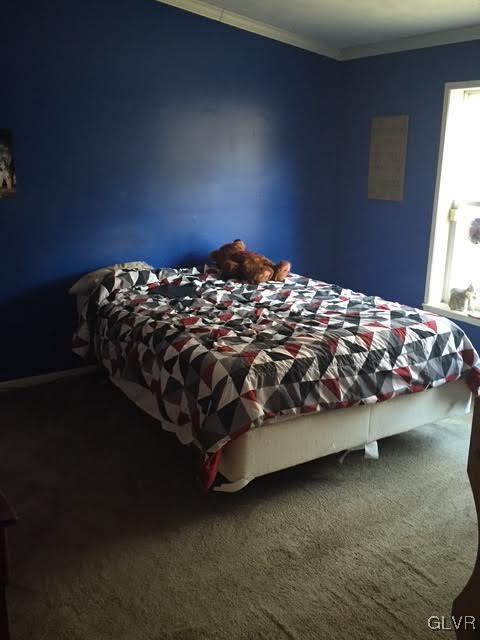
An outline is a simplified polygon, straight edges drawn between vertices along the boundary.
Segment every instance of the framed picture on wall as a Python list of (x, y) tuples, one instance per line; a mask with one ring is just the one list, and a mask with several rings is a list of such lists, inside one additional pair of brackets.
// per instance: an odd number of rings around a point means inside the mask
[(13, 196), (16, 191), (16, 179), (12, 139), (11, 131), (4, 129), (0, 129), (0, 198), (3, 197)]

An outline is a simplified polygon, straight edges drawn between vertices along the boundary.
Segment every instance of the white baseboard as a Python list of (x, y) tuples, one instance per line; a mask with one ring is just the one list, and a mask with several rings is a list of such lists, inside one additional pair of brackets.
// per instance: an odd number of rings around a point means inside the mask
[(27, 388), (44, 384), (63, 378), (84, 375), (94, 372), (99, 369), (97, 365), (89, 365), (70, 369), (43, 374), (0, 382), (0, 390)]

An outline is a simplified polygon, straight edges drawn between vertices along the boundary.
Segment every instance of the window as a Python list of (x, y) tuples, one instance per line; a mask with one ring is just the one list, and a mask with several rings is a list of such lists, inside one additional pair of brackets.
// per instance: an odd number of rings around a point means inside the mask
[(442, 133), (430, 246), (429, 264), (424, 308), (458, 319), (480, 325), (480, 81), (475, 83), (452, 83), (446, 85)]

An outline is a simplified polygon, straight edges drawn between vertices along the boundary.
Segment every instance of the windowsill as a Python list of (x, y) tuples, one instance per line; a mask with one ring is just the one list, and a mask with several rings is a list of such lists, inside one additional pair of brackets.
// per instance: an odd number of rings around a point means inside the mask
[(422, 306), (425, 311), (433, 313), (450, 318), (450, 319), (462, 322), (476, 326), (480, 326), (480, 309), (472, 313), (478, 314), (478, 317), (473, 317), (463, 312), (451, 310), (446, 303), (428, 304), (424, 303)]

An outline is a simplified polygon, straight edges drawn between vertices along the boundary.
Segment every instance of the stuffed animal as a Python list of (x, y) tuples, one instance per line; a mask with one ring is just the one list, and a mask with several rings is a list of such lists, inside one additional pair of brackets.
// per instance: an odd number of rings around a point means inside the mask
[(284, 281), (290, 272), (291, 266), (290, 262), (283, 260), (275, 264), (265, 257), (259, 254), (247, 251), (245, 243), (242, 240), (238, 239), (230, 243), (224, 245), (212, 253), (210, 257), (218, 266), (227, 278), (234, 278), (257, 284), (269, 281)]

